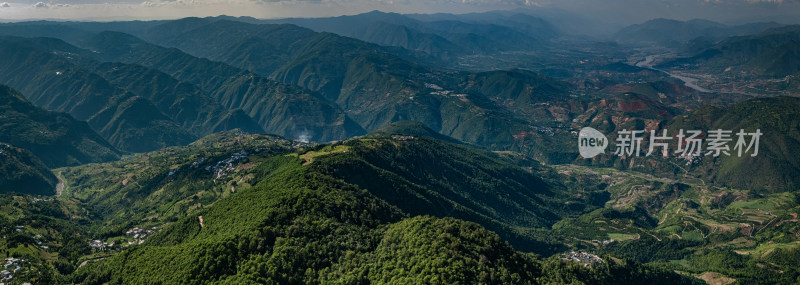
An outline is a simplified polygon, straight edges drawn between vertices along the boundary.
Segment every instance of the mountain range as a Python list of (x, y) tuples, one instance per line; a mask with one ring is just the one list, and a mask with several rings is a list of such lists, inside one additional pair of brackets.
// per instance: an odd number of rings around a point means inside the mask
[(0, 86), (0, 117), (2, 121), (0, 129), (0, 141), (29, 151), (50, 168), (114, 160), (119, 158), (121, 153), (90, 128), (87, 123), (76, 120), (68, 114), (44, 110), (27, 101), (21, 94), (6, 86)]
[[(203, 170), (203, 165), (215, 165), (216, 159), (185, 160), (172, 170), (167, 165), (175, 162), (160, 163), (161, 173), (154, 176), (143, 193), (136, 187), (123, 186), (118, 189), (129, 194), (109, 196), (91, 193), (92, 183), (72, 175), (90, 172), (93, 166), (75, 168), (66, 174), (65, 180), (72, 181), (70, 195), (81, 199), (111, 201), (118, 198), (129, 199), (138, 193), (146, 195), (140, 199), (160, 198), (161, 189), (193, 189), (199, 193), (168, 191), (187, 202), (202, 204), (187, 210), (187, 216), (160, 230), (141, 245), (104, 260), (89, 263), (70, 276), (70, 282), (102, 283), (173, 282), (271, 283), (379, 282), (385, 280), (416, 282), (431, 278), (430, 270), (445, 270), (433, 275), (443, 282), (498, 282), (502, 283), (551, 282), (555, 280), (574, 280), (584, 282), (609, 282), (613, 280), (646, 280), (691, 283), (691, 279), (643, 265), (607, 259), (597, 266), (612, 272), (606, 274), (581, 266), (572, 267), (556, 259), (540, 259), (517, 251), (500, 238), (506, 236), (526, 237), (528, 241), (517, 240), (520, 246), (537, 244), (536, 237), (528, 226), (538, 227), (551, 223), (560, 216), (587, 211), (585, 201), (560, 194), (566, 187), (514, 166), (495, 154), (425, 136), (397, 135), (384, 132), (325, 146), (304, 148), (284, 154), (248, 153), (248, 161), (259, 161), (256, 168), (231, 170), (221, 181), (238, 181), (236, 191), (216, 198), (190, 198), (208, 192), (197, 183), (215, 177)], [(258, 136), (230, 134), (204, 139), (226, 152), (251, 149), (261, 141), (269, 143)], [(128, 161), (112, 163), (116, 169), (143, 162), (135, 158)], [(203, 152), (210, 150), (200, 144), (178, 151)], [(481, 221), (502, 234), (496, 235), (470, 220)], [(511, 187), (508, 192), (496, 192), (491, 184)], [(537, 251), (549, 251), (548, 243), (538, 242)], [(168, 151), (142, 159), (152, 159), (174, 152)], [(116, 206), (114, 211), (130, 211), (125, 207)], [(403, 133), (404, 126), (395, 126), (394, 131)], [(227, 145), (225, 141), (238, 141), (241, 145)], [(165, 261), (158, 264), (151, 262), (154, 257)], [(169, 214), (156, 209), (155, 216)], [(411, 130), (422, 126), (405, 124)], [(194, 183), (181, 187), (185, 179)], [(230, 192), (224, 185), (221, 193)]]
[[(89, 22), (36, 21), (0, 24), (0, 180), (0, 257), (20, 269), (0, 274), (0, 280), (44, 284), (289, 284), (348, 283), (620, 284), (773, 283), (793, 283), (800, 277), (796, 264), (800, 234), (800, 197), (795, 188), (800, 167), (793, 155), (800, 147), (799, 99), (794, 96), (797, 27), (766, 23), (732, 26), (702, 20), (678, 21), (658, 19), (624, 29), (614, 38), (581, 37), (524, 10), (465, 14), (409, 15), (375, 12), (330, 18), (269, 20), (225, 16), (151, 21)], [(651, 130), (676, 135), (681, 130), (701, 130), (707, 143), (712, 129), (762, 131), (758, 155), (692, 157), (615, 155), (622, 130), (644, 130), (642, 150), (648, 150)], [(578, 154), (579, 133), (586, 127), (597, 129), (610, 143), (602, 154), (587, 160)], [(781, 93), (755, 92), (762, 86), (781, 89)], [(673, 140), (666, 146), (673, 150), (681, 145)]]
[(661, 66), (669, 68), (678, 67), (698, 66), (703, 69), (733, 75), (738, 72), (757, 77), (777, 78), (796, 74), (798, 71), (796, 62), (798, 49), (798, 41), (800, 41), (800, 29), (796, 26), (783, 26), (785, 27), (774, 28), (755, 34), (728, 38), (699, 51), (688, 57), (681, 57), (662, 63)]
[(537, 17), (522, 13), (489, 13), (478, 15), (407, 15), (374, 11), (358, 15), (327, 18), (301, 18), (258, 21), (262, 23), (280, 23), (293, 24), (320, 32), (329, 32), (385, 46), (399, 47), (413, 51), (418, 51), (442, 58), (450, 58), (467, 54), (527, 50), (543, 47), (545, 42), (560, 35), (558, 28), (549, 22)]
[(640, 42), (646, 42), (672, 46), (685, 44), (691, 41), (700, 39), (713, 42), (725, 39), (729, 37), (756, 34), (772, 28), (780, 27), (784, 25), (774, 22), (753, 23), (738, 25), (727, 25), (711, 21), (700, 19), (695, 19), (687, 21), (683, 21), (667, 19), (652, 19), (641, 24), (635, 24), (622, 29), (614, 35), (614, 38), (619, 41), (631, 43)]

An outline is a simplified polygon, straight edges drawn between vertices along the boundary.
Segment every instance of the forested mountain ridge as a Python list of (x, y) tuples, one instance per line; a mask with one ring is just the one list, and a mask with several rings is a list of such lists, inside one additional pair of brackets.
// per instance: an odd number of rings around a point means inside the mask
[(148, 43), (130, 35), (114, 32), (103, 32), (92, 37), (84, 43), (86, 47), (96, 51), (93, 56), (104, 61), (116, 61), (142, 65), (165, 72), (177, 79), (194, 84), (222, 105), (231, 109), (240, 109), (255, 120), (265, 131), (295, 138), (303, 135), (309, 139), (317, 141), (337, 140), (363, 134), (364, 130), (344, 113), (336, 105), (329, 102), (317, 93), (294, 86), (279, 83), (251, 72), (225, 64), (195, 57), (175, 49), (170, 49)]
[(681, 57), (664, 62), (661, 66), (670, 68), (677, 67), (694, 67), (722, 73), (730, 76), (733, 71), (743, 73), (748, 76), (774, 78), (789, 76), (800, 72), (796, 64), (799, 47), (800, 35), (800, 27), (795, 25), (770, 28), (759, 33), (727, 38), (686, 57)]
[[(706, 21), (653, 21), (626, 29), (633, 41), (566, 34), (531, 11), (516, 10), (468, 14), (406, 15), (378, 12), (332, 18), (267, 20), (227, 16), (149, 21), (0, 23), (0, 81), (19, 90), (0, 109), (0, 260), (7, 261), (0, 282), (107, 284), (288, 284), (453, 283), (518, 284), (638, 284), (749, 283), (791, 284), (800, 278), (796, 265), (800, 251), (800, 197), (796, 190), (800, 166), (792, 155), (800, 148), (796, 67), (796, 26), (766, 30), (774, 23), (729, 26)], [(758, 156), (708, 156), (710, 131), (721, 129), (736, 131), (762, 129)], [(587, 160), (577, 153), (583, 127), (596, 128), (610, 142), (604, 153)], [(678, 129), (702, 131), (704, 152), (696, 157), (678, 156)], [(617, 155), (622, 130), (642, 130), (640, 155)], [(668, 156), (646, 155), (652, 130), (671, 134)]]
[(81, 164), (119, 159), (120, 152), (108, 143), (96, 133), (84, 122), (77, 121), (67, 114), (43, 110), (27, 101), (21, 94), (7, 86), (0, 85), (0, 136), (0, 141), (30, 151), (48, 167), (72, 166)]
[(24, 194), (30, 194), (49, 195), (56, 194), (56, 185), (57, 179), (44, 163), (27, 150), (17, 148), (5, 143), (0, 143), (0, 193), (6, 193), (10, 192)]
[[(524, 197), (524, 203), (547, 203), (544, 192), (561, 191), (549, 188), (533, 174), (510, 164), (493, 154), (420, 136), (386, 135), (360, 139), (354, 139), (331, 145), (301, 149), (294, 153), (267, 156), (248, 172), (252, 186), (237, 187), (236, 193), (225, 196), (164, 227), (140, 246), (132, 247), (104, 260), (91, 262), (66, 278), (72, 282), (101, 283), (177, 282), (202, 283), (270, 283), (409, 282), (473, 282), (533, 284), (570, 280), (591, 283), (625, 280), (643, 280), (691, 283), (692, 279), (650, 267), (608, 258), (589, 267), (554, 258), (544, 260), (517, 251), (505, 242), (496, 234), (475, 223), (467, 222), (449, 216), (482, 221), (494, 211), (504, 211), (504, 205), (516, 204), (514, 200)], [(444, 180), (420, 184), (424, 171), (418, 167), (433, 167), (452, 174), (463, 171), (487, 172), (474, 178), (497, 184), (509, 184), (509, 194), (489, 191), (478, 181)], [(404, 191), (395, 191), (368, 181), (372, 176), (358, 176), (357, 165), (370, 165), (393, 181), (407, 185)], [(423, 162), (414, 157), (414, 147), (440, 152), (441, 162)], [(494, 216), (498, 222), (488, 222), (500, 231), (516, 223), (542, 225), (537, 221), (508, 220)], [(506, 202), (478, 204), (457, 197), (464, 196), (492, 196)], [(182, 180), (192, 169), (181, 167), (172, 175)], [(555, 209), (558, 214), (584, 211), (576, 203), (571, 209)], [(554, 214), (543, 211), (531, 214), (548, 221)], [(460, 162), (459, 158), (478, 154), (474, 163)], [(425, 201), (434, 205), (455, 201), (459, 204), (428, 207)], [(390, 163), (383, 158), (388, 156), (405, 157)], [(500, 172), (508, 174), (493, 178), (488, 174)], [(76, 188), (75, 196), (86, 191)], [(166, 262), (152, 263), (154, 257)], [(404, 197), (417, 199), (403, 202)]]
[[(41, 38), (42, 39), (3, 38), (1, 47), (8, 56), (2, 63), (4, 67), (0, 76), (4, 82), (22, 91), (34, 103), (45, 108), (69, 113), (78, 120), (88, 121), (89, 125), (107, 140), (119, 148), (128, 151), (143, 151), (157, 149), (165, 146), (184, 144), (194, 141), (195, 135), (168, 116), (143, 95), (153, 94), (136, 94), (115, 85), (85, 66), (95, 63), (80, 55), (81, 50), (58, 40)], [(164, 111), (168, 111), (166, 104), (160, 104)], [(136, 144), (128, 140), (137, 138)], [(142, 111), (146, 116), (137, 115)], [(166, 112), (172, 116), (176, 112)], [(181, 100), (173, 97), (175, 101)]]
[[(552, 143), (569, 136), (563, 129), (550, 126), (566, 123), (584, 107), (571, 93), (574, 86), (533, 72), (516, 69), (496, 72), (474, 73), (434, 67), (410, 58), (399, 56), (387, 48), (331, 33), (318, 33), (308, 29), (286, 24), (272, 24), (227, 17), (217, 17), (148, 22), (122, 22), (106, 26), (110, 31), (91, 23), (62, 23), (64, 30), (80, 30), (84, 33), (65, 33), (64, 39), (84, 49), (85, 55), (101, 62), (119, 62), (144, 66), (164, 73), (173, 78), (195, 86), (229, 110), (241, 109), (267, 132), (295, 138), (302, 137), (317, 141), (339, 140), (372, 131), (396, 121), (409, 120), (420, 121), (442, 134), (494, 149), (519, 151), (546, 162), (562, 162), (571, 160), (575, 153)], [(89, 69), (104, 75), (108, 81), (119, 83), (131, 79), (130, 72), (109, 72), (110, 64), (89, 64)], [(471, 27), (492, 26), (480, 20), (446, 24), (438, 28), (469, 31)], [(45, 24), (32, 22), (30, 27), (20, 24), (4, 25), (0, 32), (17, 35)], [(518, 22), (524, 19), (500, 17), (496, 15), (485, 21)], [(174, 104), (163, 113), (171, 115), (188, 113), (175, 111)], [(202, 120), (184, 126), (215, 125)], [(233, 112), (230, 121), (239, 122), (245, 119)], [(147, 85), (143, 84), (122, 84), (128, 88)], [(178, 92), (173, 89), (160, 88), (162, 92)], [(135, 94), (149, 99), (148, 94)], [(130, 32), (143, 39), (121, 32)], [(248, 129), (246, 123), (237, 127)], [(195, 136), (207, 134), (192, 132)]]
[(800, 138), (797, 133), (800, 129), (800, 115), (797, 111), (800, 106), (800, 99), (792, 97), (775, 97), (747, 101), (725, 108), (706, 108), (685, 115), (671, 122), (666, 128), (673, 130), (681, 128), (713, 130), (717, 129), (732, 130), (735, 134), (743, 130), (748, 133), (760, 132), (758, 153), (753, 149), (740, 157), (731, 145), (733, 155), (716, 157), (704, 157), (696, 169), (698, 173), (705, 173), (702, 177), (731, 187), (754, 189), (769, 189), (773, 191), (792, 191), (796, 189), (800, 175), (800, 166), (792, 154), (800, 147)]
[[(520, 71), (496, 74), (492, 77), (477, 76), (483, 80), (476, 84), (469, 73), (440, 69), (399, 57), (375, 45), (328, 33), (318, 33), (291, 25), (261, 25), (208, 18), (191, 18), (166, 23), (150, 29), (145, 38), (168, 46), (172, 44), (193, 55), (204, 56), (269, 76), (281, 82), (299, 85), (318, 92), (330, 101), (335, 103), (351, 118), (369, 132), (395, 121), (406, 120), (420, 121), (443, 134), (476, 144), (500, 148), (516, 148), (516, 144), (526, 145), (538, 159), (560, 159), (544, 153), (554, 151), (539, 149), (552, 145), (545, 142), (550, 139), (533, 129), (527, 123), (532, 117), (517, 115), (486, 97), (523, 91), (529, 96), (545, 96), (533, 94), (547, 93), (551, 96), (564, 98), (570, 85), (539, 77), (544, 81), (550, 81), (549, 86), (540, 89), (534, 84), (521, 89), (512, 85), (509, 90), (498, 89), (502, 84), (491, 84), (495, 81), (515, 80), (504, 77), (526, 76), (530, 79), (535, 77)], [(547, 106), (531, 106), (544, 100), (519, 103), (518, 108), (547, 108)], [(214, 50), (225, 50), (236, 57), (227, 56), (223, 53), (209, 53)], [(492, 85), (494, 89), (477, 89), (482, 84)], [(531, 141), (520, 142), (515, 136), (524, 136)]]
[(694, 19), (686, 21), (673, 20), (669, 19), (653, 19), (640, 24), (635, 24), (624, 28), (613, 36), (618, 40), (624, 42), (642, 42), (657, 43), (667, 45), (680, 45), (693, 40), (701, 39), (705, 41), (716, 41), (735, 36), (740, 36), (760, 33), (768, 29), (782, 26), (781, 24), (773, 22), (765, 22), (736, 25), (727, 25), (712, 21), (700, 19)]
[(528, 50), (542, 47), (547, 41), (560, 35), (558, 28), (549, 22), (537, 17), (518, 12), (496, 13), (487, 13), (483, 15), (454, 15), (448, 16), (438, 15), (406, 15), (373, 11), (365, 14), (327, 18), (296, 18), (256, 21), (262, 23), (286, 23), (308, 28), (316, 31), (329, 32), (385, 46), (395, 46), (415, 51), (419, 51), (444, 58), (452, 58), (466, 54), (477, 54), (504, 51)]

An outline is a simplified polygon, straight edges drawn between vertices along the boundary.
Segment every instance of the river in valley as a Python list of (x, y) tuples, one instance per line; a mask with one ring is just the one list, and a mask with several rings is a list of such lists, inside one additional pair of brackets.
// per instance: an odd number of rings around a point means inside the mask
[(712, 91), (697, 85), (698, 79), (675, 74), (669, 72), (665, 70), (659, 69), (654, 67), (653, 63), (657, 57), (662, 55), (650, 55), (645, 57), (645, 59), (638, 62), (636, 64), (637, 67), (647, 68), (653, 70), (665, 73), (669, 75), (670, 77), (678, 79), (685, 83), (684, 85), (700, 92), (707, 93)]

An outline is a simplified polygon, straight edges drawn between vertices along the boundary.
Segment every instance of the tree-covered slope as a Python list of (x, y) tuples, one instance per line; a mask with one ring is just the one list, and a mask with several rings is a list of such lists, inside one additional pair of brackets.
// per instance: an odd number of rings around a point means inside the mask
[(761, 75), (777, 77), (791, 75), (800, 72), (800, 38), (787, 41), (774, 49), (762, 54), (758, 54), (754, 59), (749, 62), (746, 67), (752, 68), (754, 73)]
[[(291, 25), (253, 24), (213, 18), (190, 18), (164, 23), (151, 29), (143, 37), (158, 44), (177, 47), (191, 54), (223, 62), (263, 75), (267, 75), (281, 82), (300, 86), (317, 92), (328, 101), (337, 105), (349, 117), (369, 132), (396, 121), (411, 120), (422, 122), (440, 133), (468, 142), (496, 149), (510, 149), (519, 150), (544, 161), (563, 161), (567, 150), (558, 148), (548, 136), (552, 130), (531, 125), (531, 121), (541, 113), (564, 120), (570, 115), (562, 115), (571, 111), (569, 104), (560, 104), (551, 112), (547, 106), (533, 106), (526, 101), (514, 106), (512, 99), (564, 97), (568, 85), (533, 73), (520, 70), (479, 74), (443, 70), (400, 57), (379, 46), (354, 39), (328, 33), (318, 33)], [(456, 23), (441, 23), (440, 29), (467, 29)]]
[(726, 74), (732, 71), (741, 72), (747, 75), (759, 77), (772, 77), (776, 78), (794, 74), (800, 71), (797, 67), (798, 43), (800, 39), (800, 28), (796, 26), (786, 26), (782, 27), (769, 29), (760, 33), (745, 36), (731, 37), (698, 52), (689, 57), (679, 58), (665, 62), (661, 66), (668, 67), (674, 67), (687, 66), (694, 67), (707, 72), (716, 72)]
[[(734, 188), (777, 191), (793, 191), (798, 184), (799, 166), (793, 154), (800, 148), (798, 110), (800, 99), (792, 97), (779, 97), (752, 99), (725, 107), (705, 106), (683, 114), (680, 109), (663, 104), (655, 97), (634, 93), (626, 93), (599, 102), (590, 104), (585, 114), (576, 117), (576, 125), (595, 128), (607, 136), (611, 143), (604, 154), (590, 159), (577, 158), (576, 162), (655, 174), (659, 176), (707, 182)], [(620, 143), (617, 139), (621, 130), (648, 130), (642, 136), (640, 156), (615, 154)], [(697, 156), (687, 157), (679, 153), (678, 136), (682, 129), (685, 136), (691, 136), (690, 131), (699, 131), (700, 147)], [(666, 158), (656, 154), (646, 155), (649, 151), (651, 130), (660, 135), (664, 130), (671, 139), (667, 140), (669, 152)], [(716, 157), (711, 153), (712, 131), (719, 130), (729, 132), (722, 142), (726, 150)], [(752, 135), (757, 129), (761, 133), (758, 138), (758, 153), (754, 156), (756, 145)], [(739, 134), (743, 129), (745, 133), (741, 141)], [(658, 152), (661, 148), (656, 146), (654, 150)], [(688, 145), (684, 140), (682, 147)]]
[(57, 179), (49, 169), (38, 158), (28, 151), (14, 147), (4, 143), (0, 143), (0, 193), (7, 193), (11, 192), (23, 194), (27, 194), (50, 195), (55, 194)]
[(83, 43), (87, 47), (98, 52), (92, 55), (100, 60), (130, 63), (147, 66), (170, 75), (179, 80), (195, 85), (221, 105), (232, 110), (241, 109), (244, 114), (254, 119), (262, 129), (268, 132), (295, 138), (302, 136), (312, 140), (321, 141), (339, 140), (364, 133), (363, 128), (353, 121), (337, 106), (314, 92), (295, 86), (280, 83), (244, 70), (225, 64), (195, 57), (175, 49), (166, 48), (148, 43), (130, 35), (113, 32), (102, 32)]
[(121, 149), (133, 152), (142, 152), (159, 149), (173, 145), (184, 145), (193, 141), (194, 135), (181, 127), (167, 116), (159, 111), (145, 98), (134, 96), (98, 110), (97, 114), (88, 119), (89, 124), (102, 127), (98, 129), (98, 133), (102, 135), (110, 142)]
[[(227, 65), (193, 57), (176, 50), (159, 47), (120, 33), (101, 33), (86, 46), (98, 51), (97, 58), (149, 65), (176, 77), (196, 84), (230, 107), (241, 108), (261, 123), (269, 133), (275, 130), (288, 137), (298, 137), (295, 131), (283, 132), (286, 121), (303, 122), (293, 129), (307, 130), (312, 139), (326, 138), (342, 139), (341, 134), (358, 135), (365, 133), (357, 124), (367, 129), (375, 129), (398, 120), (418, 120), (444, 133), (468, 141), (486, 145), (508, 146), (513, 139), (512, 132), (526, 128), (524, 122), (513, 118), (508, 113), (476, 93), (475, 99), (459, 97), (452, 91), (443, 95), (426, 94), (437, 89), (425, 89), (424, 67), (405, 61), (377, 50), (375, 46), (330, 34), (316, 34), (310, 31), (286, 38), (280, 38), (280, 34), (266, 33), (262, 38), (259, 29), (274, 31), (288, 28), (253, 25), (240, 23), (186, 20), (171, 22), (162, 29), (166, 31), (207, 28), (222, 31), (241, 26), (232, 36), (242, 33), (259, 38), (251, 40), (264, 44), (287, 45), (278, 43), (298, 40), (291, 50), (293, 56), (289, 62), (283, 62), (285, 74), (275, 76), (278, 80), (310, 88), (319, 92), (309, 92), (299, 88), (275, 82)], [(197, 42), (209, 48), (230, 43), (198, 34)], [(249, 52), (267, 55), (267, 50), (256, 49)], [(310, 36), (314, 39), (296, 40), (299, 35)], [(342, 58), (352, 60), (349, 68)], [(484, 132), (470, 132), (476, 129), (487, 130)], [(286, 53), (290, 51), (281, 50), (275, 52)], [(507, 128), (509, 120), (514, 125)]]
[(74, 202), (51, 197), (39, 197), (31, 195), (18, 193), (12, 194), (2, 193), (0, 197), (0, 234), (6, 238), (0, 240), (0, 257), (7, 261), (14, 260), (14, 267), (9, 266), (8, 272), (14, 277), (4, 279), (9, 283), (18, 283), (55, 284), (59, 282), (55, 277), (59, 274), (67, 274), (75, 270), (81, 257), (91, 253), (86, 238), (88, 232), (85, 225), (89, 222), (88, 217), (79, 210), (79, 206)]
[(546, 181), (537, 176), (545, 173), (531, 173), (509, 163), (490, 153), (476, 150), (466, 146), (447, 143), (424, 136), (399, 136), (395, 135), (374, 139), (348, 141), (337, 147), (347, 149), (343, 153), (329, 157), (315, 158), (311, 165), (313, 170), (328, 174), (368, 190), (374, 195), (412, 215), (432, 215), (442, 217), (449, 216), (476, 222), (497, 233), (520, 249), (550, 254), (551, 249), (543, 245), (545, 238), (536, 234), (536, 229), (548, 227), (563, 217), (594, 208), (588, 201), (592, 193), (576, 189), (570, 190), (583, 192), (582, 198), (577, 198), (561, 184), (557, 183), (557, 175)]
[(178, 80), (164, 73), (137, 65), (133, 65), (113, 63), (99, 63), (91, 67), (93, 71), (107, 79), (110, 83), (130, 91), (146, 99), (192, 134), (200, 136), (222, 131), (237, 129), (253, 133), (260, 133), (264, 130), (242, 111), (224, 106), (192, 84)]
[(117, 161), (58, 169), (65, 180), (66, 190), (63, 195), (85, 203), (88, 212), (98, 219), (94, 221), (109, 228), (102, 235), (114, 235), (135, 226), (160, 225), (174, 221), (190, 213), (200, 210), (221, 198), (234, 194), (239, 189), (247, 188), (252, 183), (254, 167), (267, 158), (292, 151), (293, 142), (271, 135), (247, 134), (238, 130), (210, 135), (187, 146), (170, 147), (158, 151), (127, 156)]
[[(0, 81), (23, 92), (31, 102), (46, 109), (67, 112), (76, 119), (89, 122), (90, 126), (112, 144), (125, 151), (145, 151), (171, 145), (185, 144), (194, 140), (195, 136), (164, 114), (148, 100), (137, 99), (136, 94), (116, 86), (101, 76), (81, 66), (83, 51), (59, 40), (46, 38), (29, 39), (17, 38), (3, 38), (0, 42), (0, 48), (7, 56), (0, 63), (3, 67), (0, 73)], [(137, 139), (144, 144), (130, 145), (125, 142), (124, 137), (143, 135)], [(138, 116), (132, 108), (139, 110), (148, 110), (147, 114), (159, 113), (151, 117)]]
[(0, 142), (5, 142), (30, 151), (49, 167), (56, 167), (106, 161), (119, 158), (120, 153), (89, 127), (86, 123), (78, 121), (66, 114), (48, 111), (38, 108), (29, 102), (17, 92), (6, 86), (0, 86)]
[[(456, 219), (418, 216), (425, 208), (416, 209), (381, 198), (387, 189), (367, 188), (346, 181), (347, 175), (330, 172), (331, 168), (348, 168), (339, 162), (354, 157), (363, 157), (377, 164), (381, 159), (367, 157), (369, 152), (376, 154), (395, 153), (381, 144), (415, 144), (442, 149), (437, 157), (452, 163), (462, 155), (477, 154), (473, 151), (427, 138), (399, 141), (393, 138), (371, 138), (351, 141), (286, 155), (278, 155), (261, 162), (254, 169), (252, 181), (257, 184), (251, 188), (245, 188), (166, 226), (143, 244), (129, 248), (107, 259), (91, 262), (68, 277), (71, 282), (93, 284), (109, 283), (130, 284), (144, 283), (237, 284), (296, 284), (398, 282), (539, 284), (570, 281), (591, 283), (650, 282), (691, 283), (691, 279), (660, 269), (608, 259), (588, 267), (556, 258), (544, 260), (516, 251), (496, 234), (477, 224)], [(459, 191), (455, 186), (477, 188), (476, 182), (444, 181), (440, 184), (454, 183), (451, 191), (431, 185), (421, 185), (412, 190), (448, 193), (475, 195), (506, 196), (503, 192), (481, 194), (478, 188)], [(511, 176), (535, 178), (522, 170), (514, 171), (496, 158), (474, 168), (507, 167), (512, 174), (495, 179), (509, 183), (538, 183)], [(386, 168), (416, 181), (414, 169), (417, 165), (411, 160), (398, 160), (395, 168)], [(465, 205), (474, 208), (483, 207), (501, 211), (500, 205)], [(498, 184), (514, 194), (522, 186)], [(419, 212), (409, 214), (404, 208)], [(493, 179), (479, 175), (479, 179)], [(410, 182), (396, 181), (410, 186)]]
[[(264, 131), (294, 138), (307, 138), (317, 141), (339, 140), (373, 131), (396, 121), (411, 120), (422, 122), (438, 132), (467, 142), (500, 150), (516, 150), (547, 162), (571, 161), (574, 152), (557, 145), (551, 135), (564, 136), (569, 133), (550, 126), (552, 121), (569, 121), (573, 113), (582, 109), (581, 103), (566, 99), (570, 85), (528, 71), (514, 70), (474, 74), (436, 68), (397, 55), (384, 47), (329, 33), (321, 33), (291, 25), (255, 24), (225, 17), (217, 17), (109, 25), (110, 30), (133, 31), (148, 42), (120, 32), (101, 32), (74, 43), (90, 51), (84, 54), (97, 60), (140, 65), (163, 72), (170, 77), (195, 86), (229, 110), (241, 109), (244, 114), (254, 119)], [(134, 95), (148, 99), (163, 113), (185, 128), (214, 125), (201, 120), (197, 122), (174, 117), (187, 112), (175, 112), (176, 101), (162, 99), (162, 92), (194, 97), (194, 91), (177, 88), (160, 74), (143, 73), (126, 65), (81, 65)], [(473, 28), (489, 35), (494, 28), (509, 29), (509, 23), (517, 23), (520, 29), (534, 29), (523, 23), (526, 17), (498, 15), (483, 19), (463, 20), (423, 20), (432, 31), (467, 36)], [(94, 32), (103, 29), (90, 25), (64, 24)], [(549, 104), (545, 98), (559, 98), (557, 103)], [(156, 89), (136, 88), (153, 85), (164, 87)], [(215, 125), (230, 125), (223, 121)]]
[[(700, 177), (730, 186), (744, 188), (781, 190), (794, 190), (800, 183), (800, 167), (795, 155), (800, 149), (800, 138), (797, 134), (800, 130), (800, 99), (792, 97), (776, 97), (750, 100), (725, 108), (704, 108), (677, 118), (667, 126), (671, 130), (683, 129), (690, 130), (698, 129), (703, 131), (720, 129), (733, 131), (732, 140), (729, 144), (731, 155), (722, 155), (716, 158), (709, 156), (703, 157), (701, 163), (694, 172)], [(743, 129), (748, 133), (754, 133), (758, 128), (762, 134), (759, 140), (758, 153), (754, 158), (752, 149), (740, 157), (734, 147), (738, 140), (736, 133)], [(745, 143), (750, 144), (751, 137), (747, 135)]]

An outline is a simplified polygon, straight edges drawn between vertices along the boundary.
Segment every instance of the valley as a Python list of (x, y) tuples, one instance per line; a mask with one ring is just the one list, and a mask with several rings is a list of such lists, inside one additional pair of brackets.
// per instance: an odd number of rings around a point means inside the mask
[[(712, 91), (699, 86), (698, 87), (697, 83), (699, 79), (669, 72), (655, 68), (654, 67), (654, 62), (665, 55), (648, 55), (641, 60), (634, 63), (634, 65), (638, 67), (642, 67), (666, 73), (669, 77), (678, 79), (682, 81), (686, 86), (691, 88), (699, 92), (708, 93)], [(697, 77), (697, 75), (691, 75)]]
[[(559, 18), (521, 9), (463, 14), (405, 14), (376, 11), (338, 17), (264, 19), (224, 16), (138, 21), (23, 21), (0, 23), (0, 256), (6, 263), (0, 281), (10, 284), (539, 284), (789, 284), (800, 282), (800, 160), (800, 99), (798, 27), (771, 22), (729, 25), (703, 20), (652, 19), (603, 36), (571, 33)], [(583, 158), (576, 145), (588, 126), (610, 143), (599, 156)], [(641, 150), (663, 146), (667, 154), (647, 156), (615, 151), (632, 131), (641, 131)], [(702, 149), (697, 155), (681, 155), (688, 130), (698, 130)], [(759, 145), (735, 141), (738, 134), (758, 134)], [(713, 145), (726, 142), (728, 155), (712, 156)], [(730, 130), (728, 141), (711, 137), (714, 130)], [(657, 133), (671, 139), (659, 145)], [(745, 155), (735, 153), (744, 143)]]

